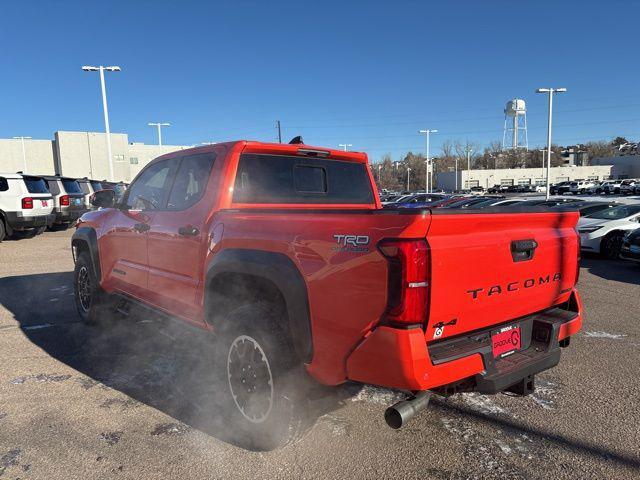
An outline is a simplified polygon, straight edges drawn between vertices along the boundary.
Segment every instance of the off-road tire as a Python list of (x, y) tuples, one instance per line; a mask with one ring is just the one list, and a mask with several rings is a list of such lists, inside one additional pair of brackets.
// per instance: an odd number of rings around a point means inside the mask
[(621, 232), (613, 232), (608, 234), (602, 239), (600, 248), (600, 252), (601, 256), (605, 258), (614, 260), (619, 258), (621, 250), (623, 235)]
[(88, 252), (81, 252), (77, 257), (74, 273), (74, 298), (77, 311), (82, 320), (89, 325), (102, 325), (107, 324), (113, 317), (114, 313), (113, 303), (109, 295), (101, 289)]
[[(269, 451), (293, 443), (309, 428), (307, 390), (310, 380), (302, 364), (296, 356), (283, 320), (284, 313), (269, 304), (251, 303), (235, 309), (224, 318), (220, 333), (216, 341), (218, 374), (225, 392), (223, 401), (226, 405), (224, 411), (227, 417), (225, 430), (232, 433), (231, 441), (241, 447), (256, 451)], [(265, 377), (271, 378), (271, 389), (265, 387)], [(250, 368), (249, 358), (258, 365)], [(252, 355), (240, 357), (238, 352)], [(270, 403), (265, 398), (270, 398)]]

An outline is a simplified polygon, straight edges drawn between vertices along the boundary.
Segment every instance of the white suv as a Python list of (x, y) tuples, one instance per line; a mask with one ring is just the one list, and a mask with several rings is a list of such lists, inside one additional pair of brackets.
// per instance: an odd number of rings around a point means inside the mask
[(85, 196), (80, 185), (76, 179), (58, 176), (43, 176), (49, 191), (53, 198), (55, 219), (51, 228), (56, 229), (66, 229), (84, 213), (88, 210), (85, 204)]
[(572, 194), (585, 194), (596, 185), (594, 181), (588, 180), (582, 180), (580, 181), (572, 182), (570, 186), (570, 190)]
[(47, 226), (53, 224), (54, 218), (52, 212), (54, 207), (52, 197), (43, 179), (37, 176), (9, 173), (0, 173), (0, 241), (16, 232), (26, 232), (41, 233)]

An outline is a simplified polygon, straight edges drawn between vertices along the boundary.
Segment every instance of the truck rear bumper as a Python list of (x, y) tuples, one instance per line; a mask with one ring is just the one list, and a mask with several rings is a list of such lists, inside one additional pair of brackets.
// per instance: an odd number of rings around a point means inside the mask
[[(580, 330), (582, 323), (582, 306), (579, 295), (574, 289), (568, 302), (551, 309), (478, 331), (428, 344), (421, 328), (403, 329), (381, 326), (371, 332), (347, 359), (347, 373), (350, 380), (405, 390), (415, 391), (434, 389), (448, 391), (463, 382), (465, 389), (487, 393), (495, 393), (507, 389), (527, 377), (548, 369), (558, 364), (560, 357), (560, 347), (568, 344), (568, 338)], [(519, 325), (521, 334), (521, 350), (503, 358), (494, 358), (490, 334), (498, 328), (511, 325)]]

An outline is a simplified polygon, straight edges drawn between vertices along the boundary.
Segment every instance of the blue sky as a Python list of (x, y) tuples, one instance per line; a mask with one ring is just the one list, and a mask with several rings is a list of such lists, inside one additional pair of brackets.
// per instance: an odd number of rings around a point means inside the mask
[(0, 139), (24, 134), (36, 138), (51, 138), (55, 130), (104, 130), (98, 74), (81, 72), (81, 65), (118, 64), (123, 72), (106, 75), (112, 132), (128, 132), (131, 141), (156, 143), (156, 132), (146, 123), (165, 120), (173, 125), (164, 131), (164, 143), (187, 144), (243, 138), (274, 141), (276, 119), (281, 119), (284, 140), (301, 133), (308, 144), (330, 146), (351, 142), (354, 150), (367, 151), (374, 163), (386, 152), (397, 158), (408, 150), (422, 151), (425, 141), (415, 132), (422, 127), (440, 130), (433, 138), (433, 154), (446, 139), (486, 143), (502, 138), (504, 103), (515, 96), (528, 101), (529, 145), (542, 145), (546, 137), (546, 98), (532, 92), (540, 86), (566, 86), (569, 92), (556, 99), (554, 141), (565, 145), (622, 134), (636, 140), (640, 131), (640, 63), (638, 59), (640, 5), (636, 2), (606, 1), (336, 1), (300, 2), (228, 1), (31, 2), (3, 1), (0, 28), (3, 66), (0, 77)]

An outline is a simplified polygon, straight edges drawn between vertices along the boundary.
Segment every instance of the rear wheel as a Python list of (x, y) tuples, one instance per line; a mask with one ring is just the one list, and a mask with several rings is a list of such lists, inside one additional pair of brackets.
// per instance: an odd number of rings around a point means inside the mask
[(620, 253), (623, 240), (623, 234), (620, 232), (614, 232), (609, 234), (602, 240), (601, 245), (600, 252), (603, 257), (610, 259), (615, 259), (619, 258)]
[(4, 222), (0, 216), (0, 241), (1, 243), (4, 239), (6, 235), (6, 230)]
[(295, 441), (303, 434), (307, 427), (306, 414), (307, 399), (305, 386), (309, 380), (300, 361), (296, 357), (282, 322), (282, 314), (268, 305), (253, 303), (236, 308), (224, 320), (225, 327), (218, 342), (220, 375), (225, 379), (228, 431), (233, 432), (234, 440), (238, 445), (252, 450), (265, 451), (279, 448)]
[(112, 303), (108, 294), (101, 289), (88, 252), (81, 252), (77, 259), (74, 274), (74, 296), (77, 312), (85, 323), (93, 325), (105, 323), (112, 315)]

